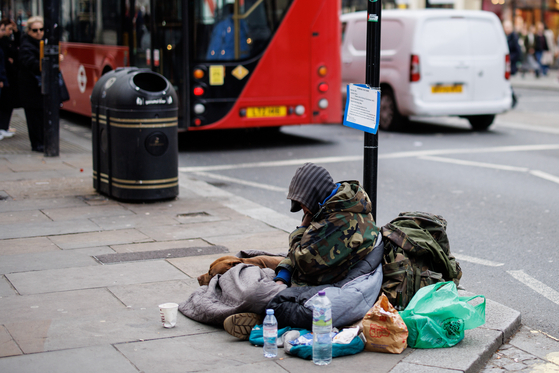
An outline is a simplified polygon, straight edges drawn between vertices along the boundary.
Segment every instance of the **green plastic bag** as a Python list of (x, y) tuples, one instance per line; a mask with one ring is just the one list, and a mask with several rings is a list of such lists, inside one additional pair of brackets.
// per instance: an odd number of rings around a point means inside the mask
[[(405, 310), (399, 313), (408, 328), (409, 334), (407, 343), (410, 348), (433, 348), (452, 347), (461, 341), (464, 337), (464, 330), (472, 329), (485, 324), (485, 297), (481, 295), (470, 297), (459, 297), (455, 283), (451, 281), (430, 285), (422, 288), (415, 294)], [(483, 302), (474, 306), (467, 302), (477, 298), (483, 298)]]

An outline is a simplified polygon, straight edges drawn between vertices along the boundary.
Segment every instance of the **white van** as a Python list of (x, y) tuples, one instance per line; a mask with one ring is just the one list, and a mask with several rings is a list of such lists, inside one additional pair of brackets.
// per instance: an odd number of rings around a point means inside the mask
[[(508, 46), (504, 32), (497, 16), (492, 12), (442, 9), (425, 9), (421, 10), (383, 10), (381, 16), (381, 52), (380, 75), (381, 97), (380, 129), (394, 130), (402, 127), (409, 116), (460, 116), (468, 119), (473, 129), (479, 131), (486, 130), (492, 123), (496, 114), (510, 110), (512, 103), (512, 90), (509, 82), (510, 66)], [(344, 98), (348, 83), (365, 83), (367, 18), (366, 12), (342, 14), (342, 94)]]

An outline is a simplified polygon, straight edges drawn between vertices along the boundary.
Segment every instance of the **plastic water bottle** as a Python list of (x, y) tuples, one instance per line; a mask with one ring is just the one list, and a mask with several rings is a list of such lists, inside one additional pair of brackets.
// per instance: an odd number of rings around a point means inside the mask
[(332, 341), (331, 334), (332, 326), (331, 303), (325, 294), (325, 291), (322, 290), (318, 292), (318, 296), (313, 303), (313, 346), (312, 351), (314, 364), (319, 365), (326, 365), (332, 362)]
[(277, 338), (278, 332), (277, 325), (277, 321), (274, 315), (274, 309), (266, 309), (266, 316), (263, 322), (263, 331), (264, 345), (263, 349), (265, 358), (273, 358), (277, 356)]

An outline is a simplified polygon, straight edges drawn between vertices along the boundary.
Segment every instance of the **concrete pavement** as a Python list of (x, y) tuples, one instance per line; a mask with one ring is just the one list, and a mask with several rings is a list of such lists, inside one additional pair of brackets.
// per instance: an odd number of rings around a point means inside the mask
[[(325, 369), (330, 371), (421, 372), (476, 372), (483, 368), (496, 352), (520, 327), (520, 313), (490, 300), (487, 304), (487, 323), (482, 327), (466, 332), (466, 338), (454, 348), (434, 350), (407, 350), (399, 355), (363, 352), (358, 355), (334, 359), (331, 365), (325, 368), (314, 366), (311, 362), (286, 355), (280, 350), (278, 359), (264, 359), (261, 349), (236, 339), (217, 327), (201, 324), (180, 315), (175, 328), (166, 329), (161, 326), (158, 304), (169, 302), (181, 303), (198, 285), (195, 277), (207, 271), (212, 260), (225, 254), (250, 249), (285, 252), (289, 232), (298, 221), (185, 175), (180, 176), (180, 197), (171, 201), (137, 204), (114, 201), (96, 193), (92, 186), (91, 145), (88, 130), (61, 120), (61, 156), (50, 158), (31, 152), (22, 111), (17, 109), (11, 124), (18, 130), (15, 137), (0, 142), (0, 372), (186, 372), (190, 371), (297, 372)], [(518, 348), (543, 361), (553, 363), (539, 347), (528, 340)]]

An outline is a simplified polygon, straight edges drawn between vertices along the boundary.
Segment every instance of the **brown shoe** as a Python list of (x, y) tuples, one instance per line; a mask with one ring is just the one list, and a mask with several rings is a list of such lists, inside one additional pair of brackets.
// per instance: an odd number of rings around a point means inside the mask
[(230, 334), (242, 340), (248, 340), (252, 329), (256, 325), (260, 325), (263, 321), (263, 317), (255, 313), (240, 313), (229, 316), (225, 319), (224, 324), (224, 329)]

